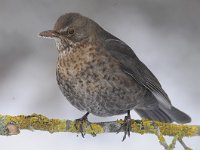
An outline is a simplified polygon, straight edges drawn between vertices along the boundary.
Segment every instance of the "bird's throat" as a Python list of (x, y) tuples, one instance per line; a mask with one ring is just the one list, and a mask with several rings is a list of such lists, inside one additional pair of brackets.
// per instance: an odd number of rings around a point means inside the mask
[(56, 44), (57, 49), (59, 52), (64, 51), (70, 52), (72, 49), (76, 44), (73, 43), (69, 40), (65, 40), (61, 38), (56, 38), (54, 39)]

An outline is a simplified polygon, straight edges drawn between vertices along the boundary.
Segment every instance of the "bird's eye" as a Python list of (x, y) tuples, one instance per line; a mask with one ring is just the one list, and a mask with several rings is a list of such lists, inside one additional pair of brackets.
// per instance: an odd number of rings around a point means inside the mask
[(69, 28), (67, 31), (69, 35), (70, 33), (70, 35), (74, 34), (74, 29), (73, 28)]

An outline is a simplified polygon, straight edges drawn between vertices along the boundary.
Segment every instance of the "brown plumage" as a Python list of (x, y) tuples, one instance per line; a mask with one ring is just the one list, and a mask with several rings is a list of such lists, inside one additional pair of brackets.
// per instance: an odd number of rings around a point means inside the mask
[(56, 72), (58, 84), (63, 94), (71, 104), (80, 110), (89, 112), (80, 120), (86, 119), (88, 114), (91, 113), (98, 116), (110, 116), (128, 113), (125, 119), (125, 124), (127, 131), (125, 133), (124, 140), (127, 132), (130, 133), (130, 110), (134, 109), (140, 116), (148, 119), (161, 121), (162, 122), (169, 122), (186, 123), (191, 121), (190, 117), (181, 111), (173, 107), (167, 95), (156, 78), (146, 66), (142, 63), (129, 46), (128, 46), (123, 42), (100, 27), (97, 23), (92, 20), (77, 13), (67, 13), (59, 18), (56, 23), (53, 30), (45, 31), (39, 34), (43, 37), (54, 39), (59, 53)]

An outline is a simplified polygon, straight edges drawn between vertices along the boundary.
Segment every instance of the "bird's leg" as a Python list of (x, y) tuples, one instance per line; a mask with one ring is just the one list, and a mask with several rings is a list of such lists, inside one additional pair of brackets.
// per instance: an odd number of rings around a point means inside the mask
[(119, 133), (124, 127), (124, 135), (122, 141), (124, 141), (126, 139), (127, 133), (130, 138), (131, 125), (131, 121), (130, 110), (128, 110), (127, 115), (126, 117), (125, 115), (124, 122), (121, 126), (117, 133)]
[(88, 122), (87, 115), (88, 117), (89, 113), (88, 111), (84, 116), (79, 119), (76, 119), (75, 122), (75, 127), (78, 129), (77, 125), (79, 125), (79, 129), (83, 138), (84, 138), (85, 133), (84, 135), (83, 130), (83, 123), (84, 121)]

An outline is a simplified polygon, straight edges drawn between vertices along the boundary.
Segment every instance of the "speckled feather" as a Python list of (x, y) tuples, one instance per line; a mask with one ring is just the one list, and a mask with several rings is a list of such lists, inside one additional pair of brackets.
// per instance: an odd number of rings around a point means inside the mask
[(130, 77), (123, 73), (118, 64), (117, 60), (109, 58), (111, 57), (103, 51), (99, 49), (94, 45), (90, 44), (86, 44), (80, 48), (80, 46), (74, 47), (70, 53), (66, 53), (65, 51), (59, 53), (57, 68), (57, 77), (58, 83), (63, 93), (66, 97), (74, 106), (80, 110), (84, 110), (92, 113), (98, 116), (110, 116), (115, 115), (122, 114), (127, 112), (127, 110), (133, 109), (136, 104), (137, 100), (144, 96), (145, 93), (140, 91), (145, 91), (145, 88), (141, 86)]

